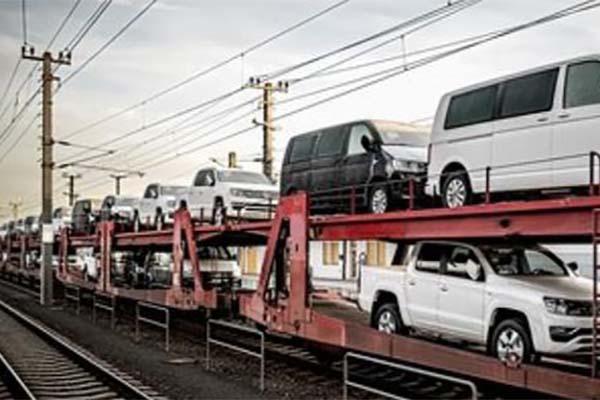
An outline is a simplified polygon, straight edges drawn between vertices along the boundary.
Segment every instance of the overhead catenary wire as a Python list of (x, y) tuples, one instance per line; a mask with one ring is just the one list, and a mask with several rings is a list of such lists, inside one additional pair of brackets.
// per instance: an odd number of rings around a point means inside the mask
[[(595, 0), (587, 0), (534, 20), (508, 28), (489, 38), (484, 38), (477, 42), (468, 44), (441, 54), (427, 57), (414, 63), (407, 69), (405, 65), (401, 65), (395, 68), (386, 70), (386, 74), (382, 76), (377, 76), (371, 80), (358, 86), (353, 87), (344, 91), (293, 110), (274, 118), (274, 122), (284, 119), (342, 97), (390, 79), (411, 69), (430, 64), (435, 61), (472, 48), (526, 29), (572, 15), (600, 7), (600, 3)], [(194, 147), (178, 153), (176, 157), (172, 156), (166, 159), (146, 166), (145, 170), (152, 169), (183, 156), (206, 148), (233, 138), (250, 131), (256, 127), (247, 127), (233, 132), (220, 138)]]
[(243, 57), (267, 45), (283, 36), (336, 9), (349, 2), (351, 0), (341, 0), (285, 29), (276, 33), (236, 54), (225, 59), (209, 67), (199, 71), (184, 79), (130, 106), (124, 108), (114, 113), (108, 115), (68, 134), (64, 138), (66, 139), (71, 138), (82, 133), (134, 110), (143, 106), (177, 90), (182, 87), (227, 65), (241, 57)]
[(65, 47), (65, 51), (72, 52), (80, 44), (84, 37), (88, 34), (91, 29), (98, 21), (106, 11), (111, 4), (113, 0), (103, 0), (98, 6), (95, 10), (82, 25), (78, 31), (68, 43)]
[(275, 79), (294, 71), (308, 66), (349, 50), (363, 45), (374, 40), (384, 37), (400, 30), (420, 23), (436, 17), (449, 11), (455, 8), (461, 8), (466, 4), (471, 5), (479, 2), (481, 0), (460, 0), (440, 7), (419, 15), (407, 21), (402, 22), (380, 31), (342, 46), (288, 67), (283, 68), (270, 73), (259, 75), (258, 78), (262, 81)]
[[(428, 19), (432, 19), (439, 22), (439, 17), (447, 14), (452, 15), (459, 10), (464, 9), (481, 1), (482, 0), (464, 0), (454, 3), (450, 6), (438, 7), (431, 11), (422, 14), (403, 23), (397, 24), (393, 27), (369, 36), (366, 41), (365, 39), (353, 42), (351, 47), (343, 46), (343, 48), (348, 49), (366, 43), (371, 40), (374, 40), (397, 31), (402, 28), (406, 28), (413, 26), (412, 32), (422, 28), (419, 24), (423, 23), (427, 23)], [(194, 111), (194, 107), (190, 109), (175, 113), (151, 124), (125, 133), (113, 139), (102, 143), (101, 146), (109, 145), (122, 140), (133, 135), (136, 135), (150, 128), (164, 123), (170, 120)], [(242, 88), (235, 91), (236, 93), (244, 89)], [(206, 103), (201, 103), (202, 108)], [(339, 66), (339, 63), (334, 64)]]
[(25, 127), (17, 137), (16, 139), (6, 150), (0, 157), (0, 163), (2, 163), (6, 158), (21, 141), (29, 131), (33, 125), (39, 118), (42, 114), (37, 114)]
[(143, 8), (106, 42), (72, 72), (68, 76), (62, 80), (61, 84), (57, 90), (56, 93), (68, 83), (72, 79), (77, 75), (122, 35), (140, 18), (158, 1), (156, 0), (150, 0), (144, 8)]
[[(11, 128), (16, 124), (27, 109), (33, 102), (36, 96), (41, 93), (41, 86), (40, 84), (34, 93), (25, 103), (22, 107), (11, 120), (7, 126), (0, 135), (0, 146), (4, 140), (6, 135), (10, 132)], [(62, 31), (70, 19), (75, 10), (79, 4), (80, 0), (78, 0), (71, 8), (56, 30), (46, 47), (46, 51), (47, 51)], [(29, 72), (16, 91), (16, 97), (22, 91), (27, 83), (32, 79), (37, 67), (34, 65)], [(0, 120), (6, 113), (10, 107), (8, 103), (0, 115)], [(104, 0), (104, 2), (109, 1), (113, 1), (111, 0)], [(18, 65), (20, 63), (21, 57), (19, 59)], [(85, 34), (80, 38), (82, 39)], [(85, 32), (89, 31), (89, 29)]]
[(82, 0), (76, 0), (71, 8), (63, 19), (61, 23), (49, 42), (46, 47), (46, 50), (49, 50), (57, 39), (60, 34), (63, 30), (68, 22), (71, 18), (76, 10), (79, 6)]

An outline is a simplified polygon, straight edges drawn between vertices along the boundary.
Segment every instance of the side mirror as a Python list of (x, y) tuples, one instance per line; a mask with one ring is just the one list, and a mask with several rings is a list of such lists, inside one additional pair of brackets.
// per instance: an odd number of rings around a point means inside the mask
[(578, 272), (579, 268), (578, 263), (576, 262), (569, 262), (568, 264), (567, 262), (567, 266), (571, 271), (575, 272)]
[(373, 144), (369, 137), (365, 135), (364, 134), (361, 138), (361, 144), (365, 151), (369, 152), (373, 151)]

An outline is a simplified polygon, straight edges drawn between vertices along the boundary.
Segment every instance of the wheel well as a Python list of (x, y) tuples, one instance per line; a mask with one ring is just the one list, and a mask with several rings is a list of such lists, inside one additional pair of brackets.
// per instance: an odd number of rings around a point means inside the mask
[[(461, 163), (457, 162), (453, 162), (449, 164), (443, 169), (443, 170), (440, 177), (439, 178), (439, 186), (440, 194), (442, 193), (444, 182), (448, 174), (453, 172), (464, 171), (466, 172), (466, 169)], [(468, 175), (467, 178), (468, 180)]]
[(224, 201), (222, 197), (223, 196), (216, 196), (214, 199), (215, 206), (219, 200), (223, 206), (224, 205)]
[(490, 344), (495, 327), (502, 322), (508, 319), (520, 319), (525, 323), (525, 327), (529, 333), (532, 341), (531, 331), (528, 320), (527, 316), (523, 312), (512, 309), (503, 308), (499, 308), (494, 311), (491, 317), (490, 322), (488, 329), (487, 339), (487, 343)]
[(397, 297), (394, 293), (387, 291), (377, 291), (374, 297), (371, 312), (371, 323), (374, 324), (375, 315), (377, 311), (381, 305), (390, 303), (394, 304), (399, 305)]

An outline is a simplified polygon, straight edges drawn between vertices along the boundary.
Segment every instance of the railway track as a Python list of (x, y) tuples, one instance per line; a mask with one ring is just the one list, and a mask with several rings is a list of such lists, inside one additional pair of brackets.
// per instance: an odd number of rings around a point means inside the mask
[[(354, 361), (348, 364), (348, 375), (354, 382), (407, 399), (437, 398), (444, 399), (462, 399), (471, 398), (471, 394), (467, 386), (446, 380), (411, 372), (365, 362)], [(295, 343), (288, 338), (275, 334), (267, 334), (265, 338), (265, 353), (268, 360), (268, 370), (294, 377), (299, 380), (305, 380), (313, 385), (338, 387), (341, 396), (343, 370), (343, 362), (341, 357), (321, 357), (321, 353), (311, 351), (300, 343)], [(177, 318), (176, 328), (172, 331), (174, 342), (186, 341), (200, 347), (205, 347), (205, 326), (196, 319), (190, 320)], [(476, 380), (475, 384), (478, 390), (477, 397), (481, 399), (526, 398), (541, 398), (540, 394), (524, 391)], [(254, 351), (259, 351), (259, 343), (256, 339), (235, 331), (220, 330), (218, 334), (220, 339), (232, 344)], [(247, 371), (253, 360), (237, 353), (227, 353), (227, 350), (219, 349), (217, 353), (221, 359), (236, 356), (236, 364), (247, 366), (241, 369)], [(134, 326), (134, 314), (126, 308), (119, 313), (119, 323)], [(349, 389), (349, 399), (373, 399), (373, 394), (356, 389)], [(195, 349), (193, 353), (204, 354), (203, 350)], [(160, 342), (160, 333), (155, 337)], [(151, 338), (155, 335), (147, 331)], [(14, 285), (13, 289), (18, 289), (18, 285)], [(270, 379), (268, 371), (266, 380)]]
[(63, 399), (82, 398), (99, 400), (123, 398), (132, 399), (147, 399), (160, 398), (158, 393), (92, 355), (68, 340), (0, 300), (0, 352), (3, 356), (2, 386), (0, 384), (0, 398), (26, 398), (33, 399), (44, 398)]

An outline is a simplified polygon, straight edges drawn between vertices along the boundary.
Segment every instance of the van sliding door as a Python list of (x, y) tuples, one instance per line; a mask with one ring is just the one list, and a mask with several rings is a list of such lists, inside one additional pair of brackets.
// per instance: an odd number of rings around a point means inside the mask
[(492, 191), (506, 191), (547, 188), (552, 186), (552, 162), (553, 106), (555, 89), (558, 73), (558, 68), (554, 68), (510, 80), (501, 85), (500, 102), (492, 142), (492, 166), (490, 184)]

